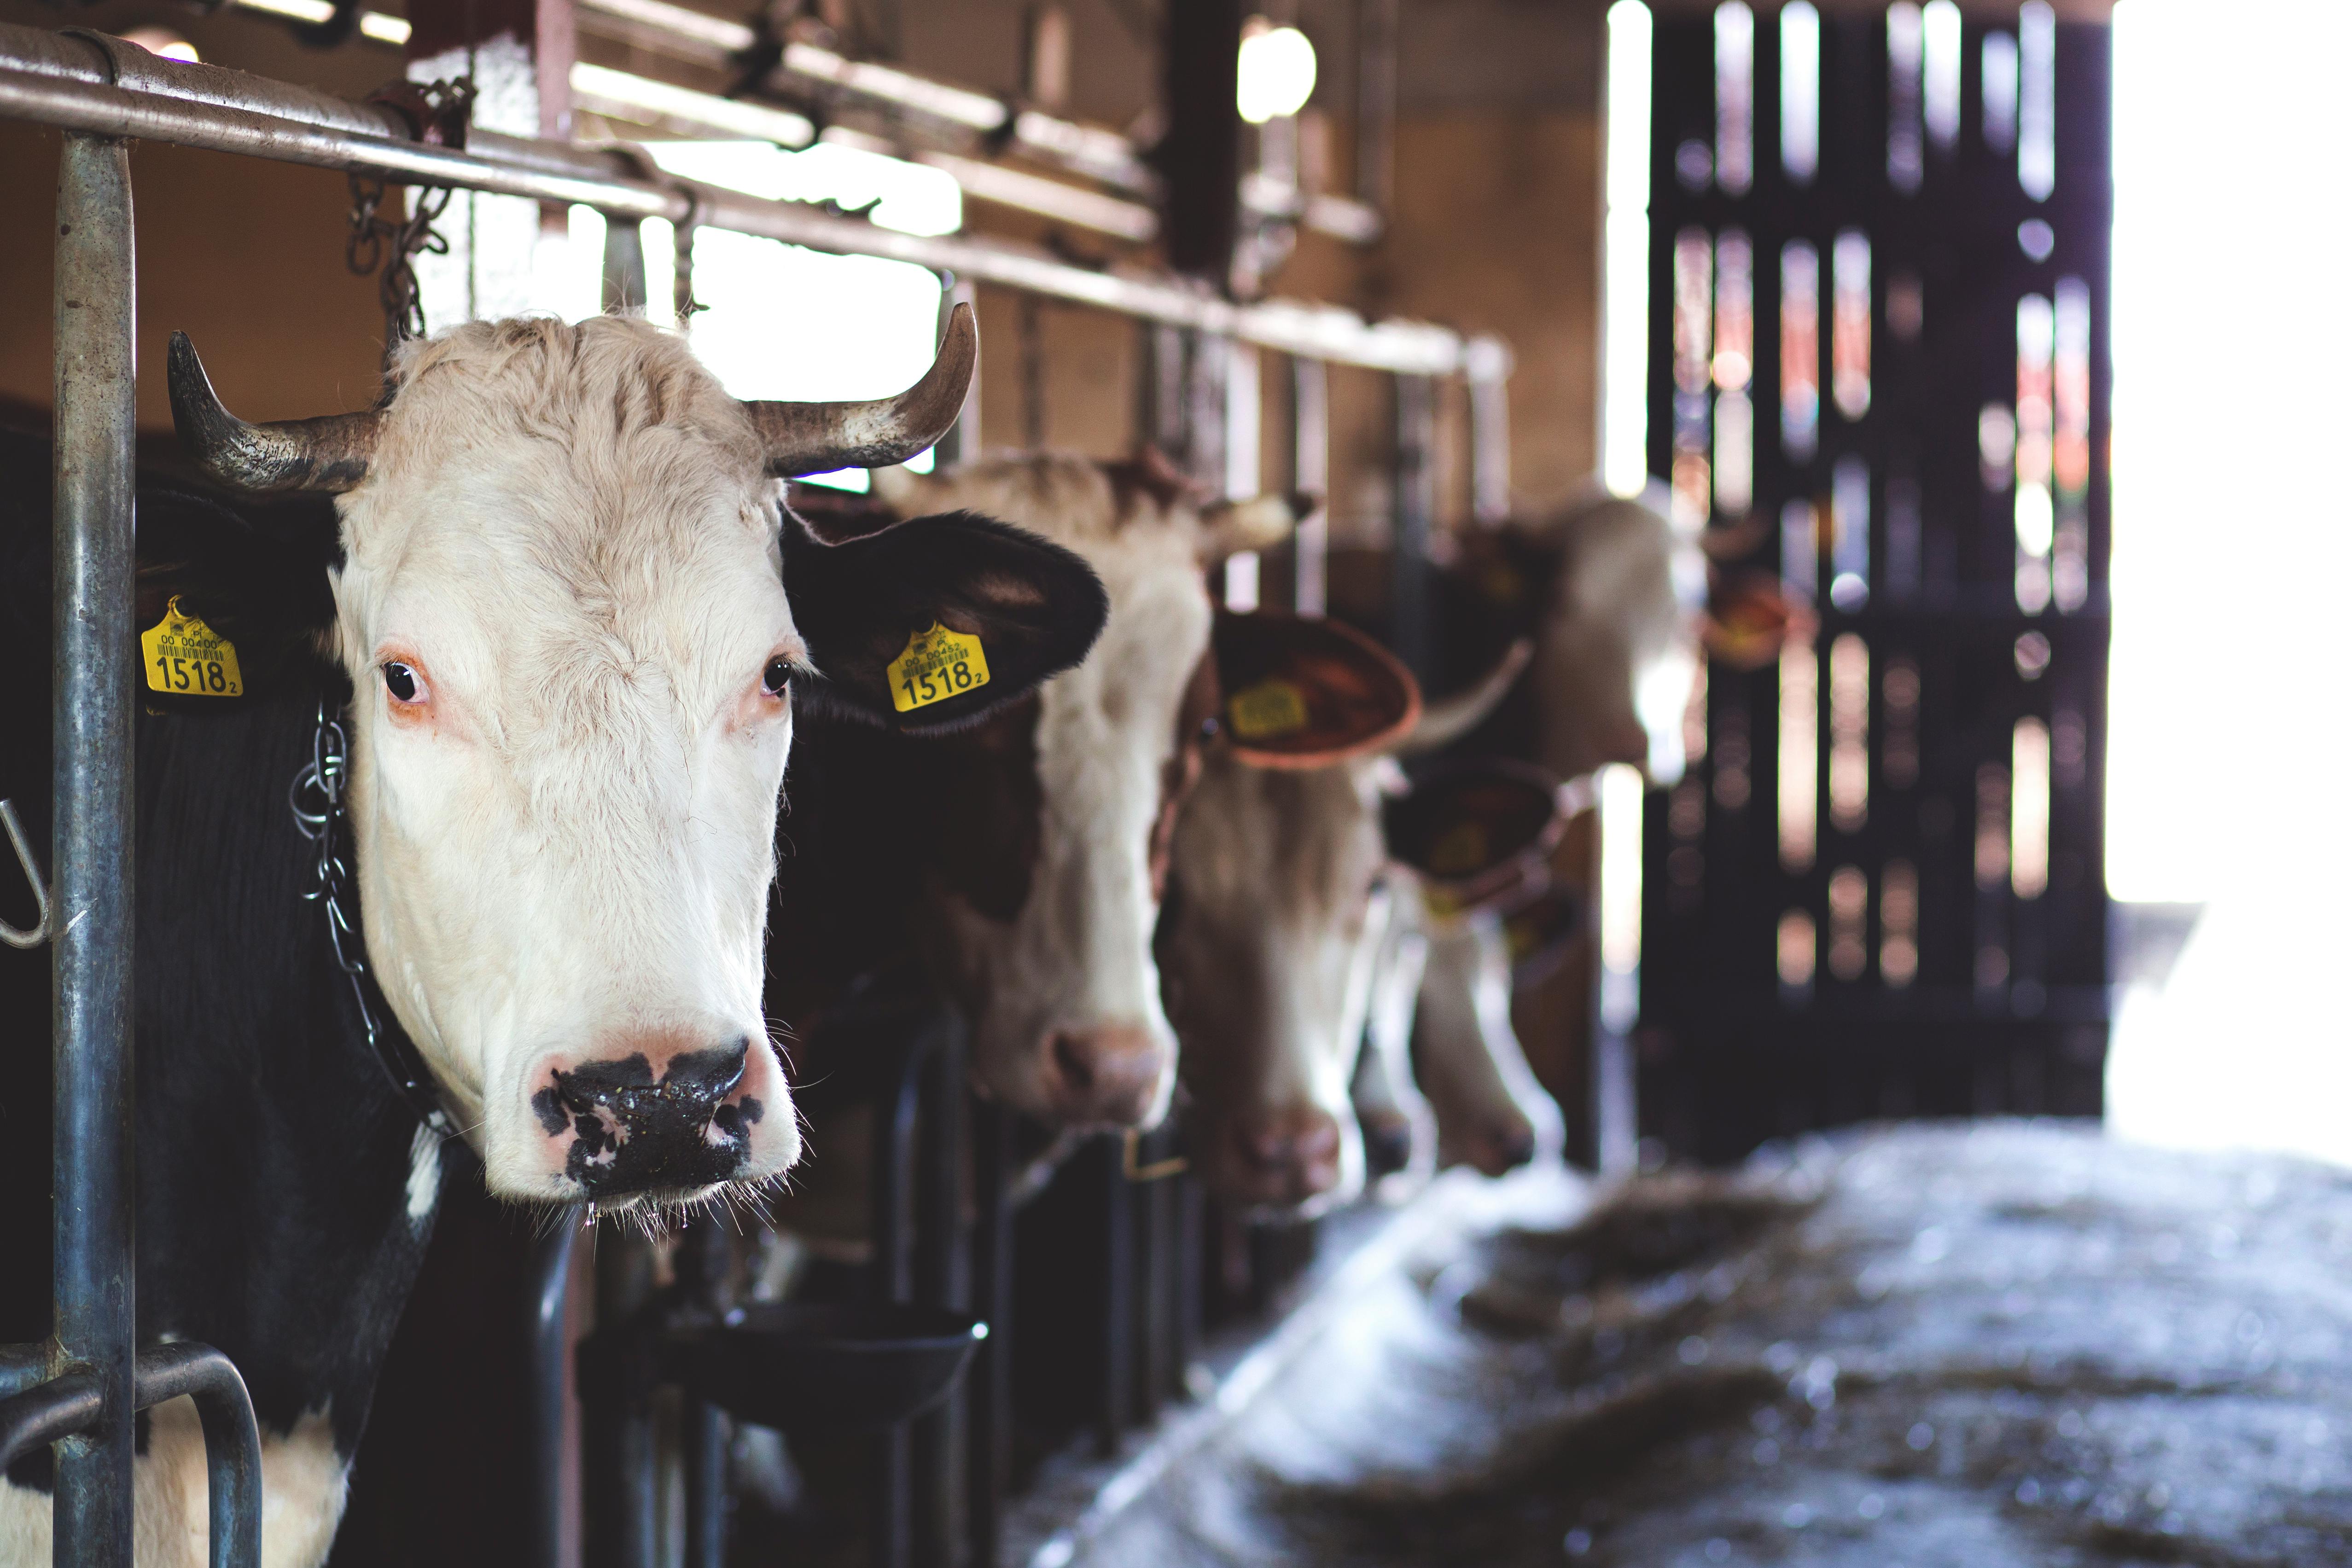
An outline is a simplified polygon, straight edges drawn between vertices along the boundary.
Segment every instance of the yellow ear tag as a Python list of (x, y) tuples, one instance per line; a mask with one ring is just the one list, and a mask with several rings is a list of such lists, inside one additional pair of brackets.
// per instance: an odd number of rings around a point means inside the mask
[(927, 630), (915, 633), (901, 654), (886, 667), (895, 709), (902, 714), (987, 685), (992, 678), (979, 638), (952, 631), (935, 622)]
[(1440, 835), (1428, 852), (1429, 869), (1433, 874), (1450, 877), (1465, 875), (1482, 870), (1489, 862), (1488, 835), (1484, 822), (1469, 819), (1454, 825)]
[(1227, 705), (1232, 728), (1244, 742), (1296, 732), (1308, 726), (1308, 715), (1304, 694), (1295, 684), (1276, 678), (1269, 679), (1232, 695)]
[(172, 597), (163, 619), (142, 635), (145, 684), (152, 691), (173, 695), (235, 697), (243, 695), (241, 674), (235, 647), (198, 618), (183, 613), (178, 596)]

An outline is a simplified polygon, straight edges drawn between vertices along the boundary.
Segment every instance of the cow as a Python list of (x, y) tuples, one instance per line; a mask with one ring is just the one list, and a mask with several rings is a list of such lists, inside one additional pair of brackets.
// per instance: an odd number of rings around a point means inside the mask
[(1177, 1057), (1150, 947), (1175, 814), (1200, 768), (1203, 726), (1216, 716), (1207, 570), (1233, 552), (1265, 549), (1290, 533), (1303, 504), (1277, 497), (1214, 501), (1197, 493), (1156, 455), (1113, 464), (1061, 453), (994, 455), (925, 476), (898, 468), (876, 475), (877, 501), (892, 514), (967, 508), (1010, 518), (1077, 554), (1099, 575), (1108, 600), (1104, 632), (1087, 659), (991, 717), (926, 747), (919, 764), (895, 737), (840, 724), (812, 731), (788, 781), (782, 887), (823, 886), (838, 895), (801, 902), (815, 925), (775, 925), (773, 1011), (805, 1032), (835, 1001), (893, 963), (942, 988), (969, 1019), (976, 1089), (1038, 1123), (1067, 1129), (1150, 1127), (1167, 1113)]
[(1337, 622), (1265, 612), (1221, 617), (1216, 651), (1223, 697), (1220, 732), (1205, 751), (1202, 781), (1176, 823), (1160, 950), (1192, 1107), (1188, 1125), (1192, 1161), (1211, 1192), (1247, 1213), (1307, 1216), (1355, 1196), (1364, 1178), (1363, 1142), (1347, 1094), (1372, 993), (1375, 957), (1395, 910), (1382, 819), (1385, 800), (1404, 788), (1396, 758), (1441, 748), (1484, 720), (1526, 664), (1519, 646), (1467, 691), (1424, 707), (1413, 678), (1376, 643)]
[[(422, 1259), (453, 1145), (471, 1149), (500, 1199), (648, 1213), (715, 1201), (773, 1182), (801, 1152), (791, 1097), (761, 1003), (778, 790), (798, 707), (909, 730), (977, 719), (1082, 657), (1099, 628), (1099, 588), (1070, 553), (985, 518), (925, 517), (864, 538), (815, 530), (782, 508), (778, 476), (903, 460), (938, 438), (962, 405), (978, 348), (969, 312), (958, 310), (933, 370), (899, 398), (849, 405), (738, 402), (671, 332), (625, 319), (474, 322), (401, 348), (377, 410), (305, 421), (249, 424), (223, 407), (186, 340), (174, 338), (169, 370), (174, 423), (197, 474), (141, 481), (137, 624), (166, 643), (136, 726), (135, 1115), (139, 1333), (214, 1343), (242, 1369), (263, 1431), (266, 1563), (315, 1565), (328, 1552), (384, 1350)], [(38, 842), (48, 822), (47, 444), (12, 441), (0, 471), (0, 793), (18, 800)], [(47, 1172), (46, 965), (0, 953), (0, 1081), (8, 1084), (0, 1166), (21, 1194)], [(142, 1565), (199, 1563), (206, 1531), (195, 1416), (168, 1405), (142, 1418), (135, 1505)], [(990, 690), (917, 714), (892, 707), (889, 664), (942, 625), (987, 642), (996, 674)], [(18, 1202), (1, 1224), (0, 1341), (47, 1332), (47, 1208)], [(47, 1453), (20, 1459), (0, 1487), (0, 1564), (48, 1561)], [(181, 684), (200, 654), (206, 695)]]

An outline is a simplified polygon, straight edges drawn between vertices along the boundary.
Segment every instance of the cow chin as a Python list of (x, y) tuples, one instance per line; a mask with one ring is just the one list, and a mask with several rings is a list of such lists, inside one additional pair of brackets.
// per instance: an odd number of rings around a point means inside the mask
[(489, 1131), (484, 1159), (492, 1193), (512, 1200), (670, 1205), (700, 1201), (730, 1186), (751, 1186), (780, 1176), (797, 1161), (802, 1136), (782, 1064), (763, 1031), (729, 1033), (664, 1031), (605, 1041), (589, 1050), (556, 1051), (541, 1054), (527, 1072), (524, 1113)]

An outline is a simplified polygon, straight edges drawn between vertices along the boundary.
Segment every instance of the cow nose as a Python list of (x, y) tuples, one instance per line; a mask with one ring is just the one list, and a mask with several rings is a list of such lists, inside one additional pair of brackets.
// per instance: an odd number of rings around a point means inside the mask
[(1407, 1168), (1413, 1155), (1414, 1129), (1410, 1118), (1390, 1110), (1360, 1113), (1368, 1174), (1377, 1177)]
[(1530, 1163), (1535, 1156), (1537, 1141), (1533, 1128), (1523, 1121), (1510, 1124), (1492, 1124), (1482, 1130), (1474, 1141), (1472, 1165), (1485, 1176), (1497, 1177)]
[(533, 1106), (551, 1137), (571, 1136), (564, 1170), (591, 1197), (705, 1186), (730, 1179), (747, 1161), (751, 1127), (767, 1111), (756, 1098), (738, 1093), (745, 1076), (751, 1040), (740, 1037), (719, 1046), (673, 1051), (657, 1066), (644, 1050), (551, 1070), (548, 1085), (533, 1096)]
[(1164, 1044), (1140, 1026), (1117, 1024), (1057, 1030), (1047, 1041), (1049, 1102), (1059, 1120), (1071, 1126), (1130, 1126), (1141, 1124), (1155, 1106), (1170, 1063), (1170, 1052)]
[(1234, 1130), (1245, 1177), (1261, 1201), (1297, 1204), (1334, 1190), (1339, 1185), (1342, 1135), (1336, 1117), (1310, 1107), (1270, 1113), (1241, 1123)]

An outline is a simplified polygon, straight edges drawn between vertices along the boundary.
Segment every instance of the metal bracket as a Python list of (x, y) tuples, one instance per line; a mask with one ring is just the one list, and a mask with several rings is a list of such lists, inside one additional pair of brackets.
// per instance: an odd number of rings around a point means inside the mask
[(1190, 1167), (1187, 1156), (1178, 1155), (1144, 1165), (1139, 1164), (1141, 1134), (1138, 1129), (1129, 1128), (1124, 1132), (1121, 1159), (1121, 1174), (1129, 1182), (1142, 1183), (1157, 1181), (1182, 1174)]
[(44, 945), (51, 935), (52, 910), (47, 884), (35, 862), (33, 851), (12, 800), (0, 798), (0, 825), (4, 825), (35, 898), (37, 918), (30, 930), (20, 929), (0, 919), (0, 941), (16, 948), (28, 950)]

